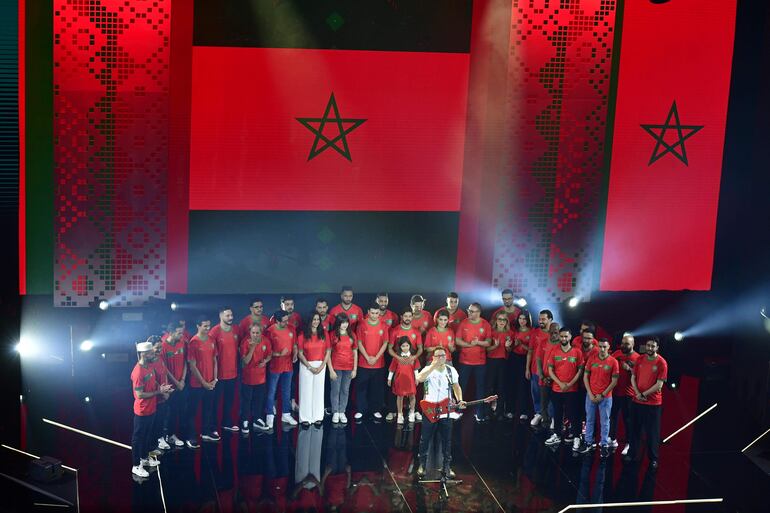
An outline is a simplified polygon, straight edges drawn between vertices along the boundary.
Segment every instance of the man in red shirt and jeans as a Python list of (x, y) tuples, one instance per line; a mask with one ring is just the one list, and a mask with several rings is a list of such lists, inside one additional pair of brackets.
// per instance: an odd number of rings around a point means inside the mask
[(639, 460), (642, 435), (645, 431), (650, 466), (654, 469), (658, 468), (658, 453), (660, 442), (660, 425), (662, 409), (662, 387), (667, 378), (667, 361), (658, 354), (659, 344), (657, 337), (649, 337), (646, 343), (646, 354), (640, 356), (636, 361), (631, 379), (631, 383), (634, 391), (631, 444), (628, 454), (624, 457), (624, 461), (634, 461)]
[(582, 353), (579, 348), (571, 347), (571, 334), (569, 329), (565, 327), (560, 330), (560, 346), (551, 350), (549, 354), (547, 363), (548, 375), (553, 380), (552, 387), (551, 401), (554, 407), (554, 434), (546, 441), (546, 445), (553, 445), (561, 443), (560, 433), (565, 412), (570, 422), (570, 430), (565, 440), (569, 442), (574, 440), (573, 449), (578, 448), (581, 427), (580, 422), (578, 386), (578, 382), (582, 375), (583, 365)]
[(613, 399), (612, 392), (617, 384), (619, 373), (619, 368), (617, 360), (609, 355), (609, 341), (604, 338), (599, 341), (597, 352), (592, 354), (586, 361), (583, 379), (586, 392), (585, 406), (586, 420), (585, 440), (580, 445), (578, 452), (585, 453), (591, 450), (594, 446), (595, 421), (598, 409), (600, 420), (600, 437), (601, 458), (607, 458), (609, 454), (609, 422)]

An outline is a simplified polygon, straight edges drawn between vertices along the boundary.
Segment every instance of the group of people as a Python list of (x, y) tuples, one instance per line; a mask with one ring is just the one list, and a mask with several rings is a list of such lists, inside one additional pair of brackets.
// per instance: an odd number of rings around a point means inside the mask
[[(623, 452), (627, 458), (636, 458), (645, 431), (651, 465), (657, 466), (663, 383), (667, 374), (667, 363), (657, 352), (659, 343), (653, 337), (645, 341), (645, 355), (636, 354), (632, 335), (624, 336), (618, 350), (611, 354), (609, 339), (599, 338), (593, 322), (583, 322), (577, 336), (555, 322), (551, 310), (540, 310), (535, 328), (529, 313), (515, 305), (512, 290), (502, 291), (502, 305), (484, 320), (480, 303), (472, 303), (463, 311), (457, 293), (448, 293), (445, 306), (432, 314), (425, 310), (425, 298), (416, 294), (399, 315), (390, 310), (388, 294), (380, 293), (366, 311), (353, 303), (353, 289), (342, 287), (339, 304), (331, 308), (325, 299), (319, 299), (305, 323), (294, 309), (294, 298), (282, 296), (280, 310), (266, 316), (262, 299), (252, 300), (249, 313), (236, 324), (232, 307), (220, 308), (216, 326), (205, 315), (196, 319), (194, 335), (188, 332), (184, 320), (175, 321), (162, 336), (137, 344), (138, 361), (131, 375), (134, 394), (133, 474), (146, 478), (148, 468), (159, 462), (148, 454), (174, 447), (199, 448), (199, 441), (219, 442), (219, 426), (231, 432), (270, 431), (278, 420), (285, 425), (301, 425), (320, 424), (328, 413), (333, 424), (347, 424), (349, 396), (354, 395), (353, 418), (359, 422), (368, 416), (404, 424), (422, 420), (418, 475), (423, 475), (431, 439), (441, 437), (445, 472), (451, 476), (451, 422), (462, 415), (464, 390), (473, 379), (476, 398), (495, 393), (500, 399), (475, 409), (474, 420), (483, 423), (491, 417), (529, 420), (533, 428), (552, 432), (545, 443), (552, 446), (570, 440), (575, 451), (587, 452), (596, 447), (596, 420), (598, 412), (600, 431), (598, 444), (603, 458), (616, 446), (617, 420), (624, 420), (628, 441)], [(437, 403), (448, 398), (460, 411), (446, 412), (434, 423), (422, 418), (415, 405), (421, 398)], [(232, 416), (238, 386), (239, 418)], [(201, 413), (201, 429), (194, 427), (198, 409)]]

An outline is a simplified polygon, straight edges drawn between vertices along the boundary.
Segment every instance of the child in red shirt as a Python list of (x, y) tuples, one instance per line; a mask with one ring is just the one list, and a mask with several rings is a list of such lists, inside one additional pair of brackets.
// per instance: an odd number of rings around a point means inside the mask
[(408, 419), (411, 424), (415, 421), (416, 387), (416, 375), (419, 368), (419, 361), (416, 359), (410, 361), (412, 354), (412, 346), (409, 338), (404, 336), (400, 338), (396, 341), (400, 350), (399, 357), (392, 360), (390, 365), (387, 383), (392, 389), (393, 393), (396, 397), (397, 423), (402, 425), (404, 422), (403, 407), (404, 397), (409, 397), (409, 412)]

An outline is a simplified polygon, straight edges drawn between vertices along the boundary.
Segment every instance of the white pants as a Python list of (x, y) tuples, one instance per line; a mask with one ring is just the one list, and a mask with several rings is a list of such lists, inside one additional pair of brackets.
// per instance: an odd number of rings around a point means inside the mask
[[(304, 365), (300, 365), (299, 370), (299, 418), (300, 422), (308, 422), (312, 423), (324, 420), (324, 389), (326, 369), (318, 374), (314, 374)], [(310, 366), (316, 368), (322, 365), (323, 361), (308, 361)]]

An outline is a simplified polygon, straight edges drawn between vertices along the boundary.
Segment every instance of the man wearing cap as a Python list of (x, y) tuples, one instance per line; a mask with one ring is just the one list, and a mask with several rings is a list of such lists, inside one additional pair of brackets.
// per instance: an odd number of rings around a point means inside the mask
[(158, 460), (149, 457), (149, 452), (152, 447), (153, 424), (157, 407), (157, 396), (167, 395), (171, 393), (173, 389), (169, 384), (159, 385), (154, 370), (150, 364), (155, 353), (152, 342), (141, 342), (136, 345), (138, 361), (131, 373), (132, 388), (134, 397), (134, 426), (132, 438), (132, 473), (139, 477), (145, 478), (150, 476), (143, 466), (155, 467), (159, 464)]

